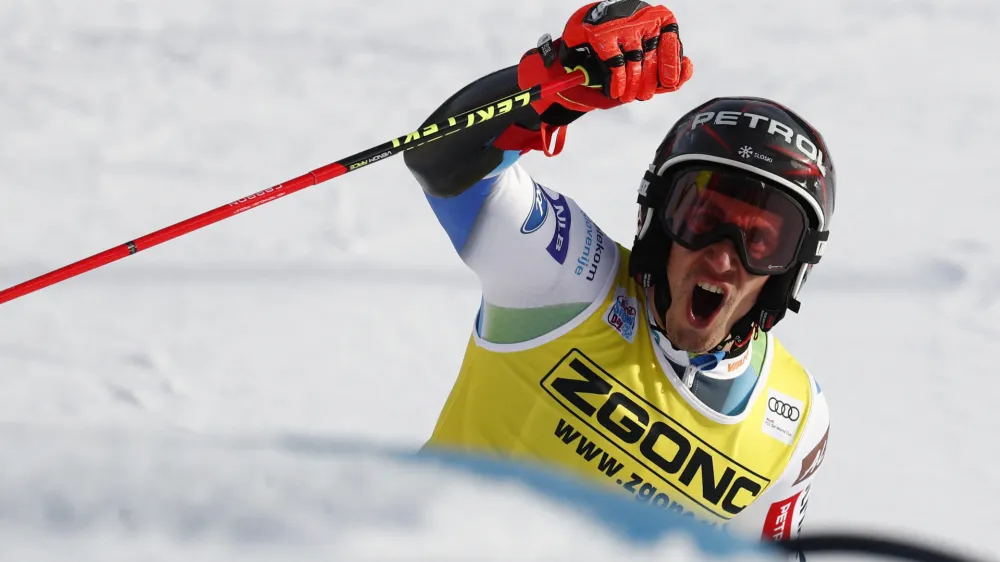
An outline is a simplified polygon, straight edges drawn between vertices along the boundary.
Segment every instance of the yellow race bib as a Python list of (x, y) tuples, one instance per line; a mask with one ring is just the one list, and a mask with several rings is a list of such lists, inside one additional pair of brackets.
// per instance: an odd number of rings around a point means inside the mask
[(768, 334), (760, 334), (753, 343), (752, 361), (760, 376), (746, 409), (736, 417), (707, 412), (671, 372), (668, 376), (648, 325), (643, 291), (627, 274), (628, 251), (620, 247), (618, 271), (606, 287), (605, 298), (594, 303), (566, 326), (537, 339), (517, 344), (492, 344), (472, 335), (459, 375), (427, 446), (516, 458), (557, 468), (631, 495), (642, 501), (716, 524), (729, 521), (759, 497), (784, 470), (809, 416), (810, 380), (802, 367)]

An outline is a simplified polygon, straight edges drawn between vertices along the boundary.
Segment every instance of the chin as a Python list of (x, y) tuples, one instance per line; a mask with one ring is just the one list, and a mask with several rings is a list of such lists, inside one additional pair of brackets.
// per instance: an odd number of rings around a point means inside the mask
[(720, 327), (715, 325), (704, 328), (695, 328), (682, 319), (677, 319), (668, 315), (666, 331), (669, 339), (675, 348), (692, 353), (704, 353), (712, 350), (727, 336)]

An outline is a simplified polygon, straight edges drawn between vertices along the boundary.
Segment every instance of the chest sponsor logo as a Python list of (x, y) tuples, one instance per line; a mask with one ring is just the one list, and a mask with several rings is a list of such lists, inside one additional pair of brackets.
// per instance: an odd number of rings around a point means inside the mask
[(762, 425), (762, 432), (789, 446), (793, 443), (804, 413), (804, 402), (773, 389), (769, 389), (764, 419)]
[(727, 372), (731, 373), (735, 371), (739, 370), (744, 367), (747, 363), (751, 356), (751, 353), (748, 349), (740, 358), (727, 362)]
[(784, 500), (772, 504), (769, 509), (762, 532), (762, 539), (779, 541), (791, 539), (792, 522), (795, 510), (795, 507), (801, 493), (800, 491), (793, 496)]
[(829, 426), (823, 437), (813, 450), (808, 453), (802, 462), (800, 473), (793, 485), (797, 485), (812, 476), (818, 470), (824, 459), (826, 450), (829, 432)]
[(551, 256), (560, 264), (564, 264), (567, 256), (571, 222), (572, 218), (568, 204), (564, 196), (558, 193), (555, 197), (550, 195), (546, 189), (535, 181), (534, 186), (534, 194), (532, 206), (521, 228), (521, 234), (532, 234), (539, 230), (546, 222), (550, 214), (554, 215), (555, 227), (552, 238), (546, 249)]
[(618, 460), (627, 462), (637, 470), (647, 483), (661, 491), (667, 491), (690, 508), (699, 508), (718, 518), (727, 520), (743, 511), (770, 484), (770, 480), (752, 471), (707, 443), (697, 435), (629, 389), (575, 348), (561, 360), (541, 381), (541, 386), (559, 405), (600, 437), (597, 444), (607, 450), (616, 449), (621, 452)]
[(637, 321), (638, 301), (636, 297), (629, 296), (623, 287), (617, 287), (614, 299), (607, 311), (604, 318), (605, 322), (621, 335), (628, 343), (633, 343)]

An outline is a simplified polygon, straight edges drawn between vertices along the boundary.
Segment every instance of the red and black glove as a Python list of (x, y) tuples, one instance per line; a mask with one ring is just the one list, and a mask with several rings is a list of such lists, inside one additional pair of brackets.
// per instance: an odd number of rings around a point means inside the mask
[(693, 64), (684, 56), (676, 18), (665, 6), (652, 6), (640, 0), (605, 0), (585, 5), (572, 15), (566, 25), (562, 36), (554, 46), (562, 67), (546, 63), (540, 49), (523, 57), (519, 69), (519, 85), (526, 87), (564, 75), (568, 71), (582, 69), (588, 74), (588, 84), (567, 91), (555, 102), (574, 110), (584, 112), (594, 109), (605, 109), (636, 100), (645, 101), (657, 94), (678, 90), (693, 74)]
[[(640, 0), (605, 0), (583, 6), (570, 17), (560, 38), (552, 42), (545, 37), (538, 47), (527, 52), (518, 64), (518, 84), (523, 90), (565, 75), (581, 68), (587, 75), (587, 84), (566, 90), (554, 98), (537, 101), (532, 104), (542, 121), (541, 139), (531, 138), (530, 148), (541, 147), (549, 156), (559, 152), (565, 135), (564, 126), (582, 114), (595, 109), (607, 109), (636, 100), (645, 101), (660, 93), (676, 91), (693, 75), (693, 63), (684, 55), (675, 15), (664, 6), (652, 6)], [(521, 146), (528, 148), (529, 135), (527, 131), (511, 131), (498, 145)], [(548, 150), (549, 138), (554, 131), (558, 135), (555, 150)]]

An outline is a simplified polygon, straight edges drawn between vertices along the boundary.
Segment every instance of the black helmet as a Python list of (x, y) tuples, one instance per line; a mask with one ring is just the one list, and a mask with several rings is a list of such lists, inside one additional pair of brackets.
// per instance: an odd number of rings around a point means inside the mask
[[(721, 175), (741, 178), (747, 187), (731, 187), (739, 182), (730, 181), (728, 190), (764, 190), (785, 199), (801, 213), (804, 225), (797, 239), (792, 240), (786, 264), (762, 266), (751, 272), (771, 275), (752, 310), (735, 324), (729, 337), (739, 347), (745, 344), (754, 326), (766, 332), (783, 318), (787, 309), (799, 312), (798, 296), (813, 265), (819, 261), (827, 239), (835, 200), (835, 170), (826, 145), (819, 133), (803, 119), (786, 107), (767, 99), (750, 97), (727, 97), (710, 100), (689, 112), (677, 121), (660, 144), (639, 188), (639, 217), (629, 265), (631, 276), (639, 278), (646, 287), (654, 286), (654, 304), (662, 318), (670, 304), (669, 286), (666, 280), (666, 266), (672, 241), (680, 241), (685, 237), (676, 232), (684, 228), (672, 225), (665, 209), (677, 198), (680, 177), (691, 178), (691, 170), (714, 170)], [(701, 246), (728, 236), (738, 248), (745, 268), (749, 266), (745, 243), (737, 229), (731, 227), (714, 236), (701, 236)]]

